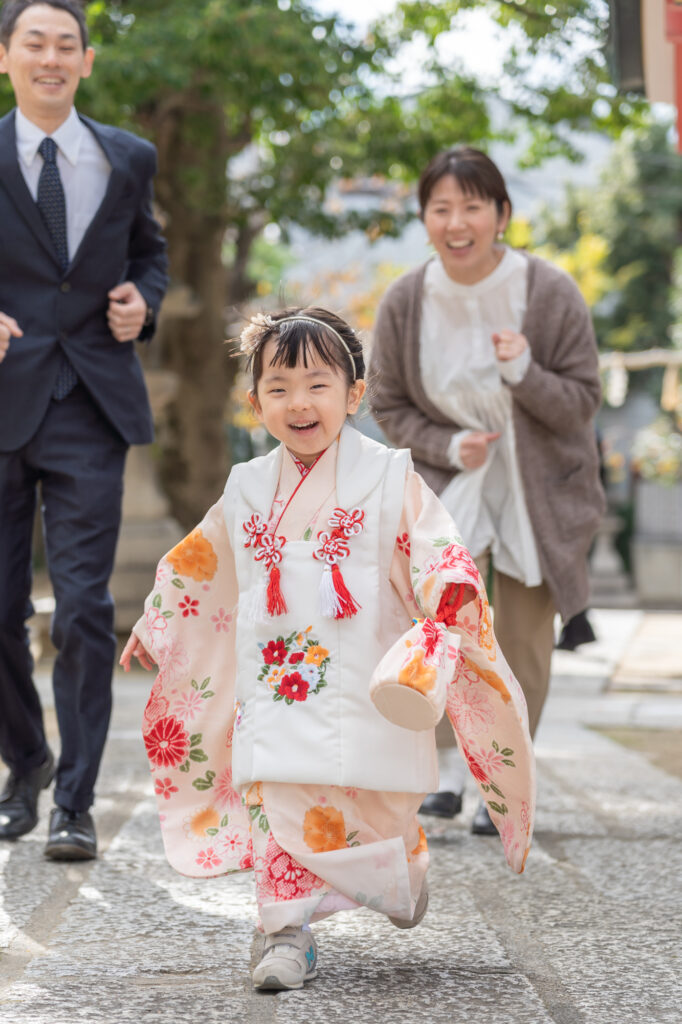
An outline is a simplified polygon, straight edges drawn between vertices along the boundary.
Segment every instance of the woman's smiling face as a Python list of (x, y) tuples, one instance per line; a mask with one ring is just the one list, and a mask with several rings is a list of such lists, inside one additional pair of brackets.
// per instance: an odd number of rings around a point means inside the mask
[(501, 215), (494, 200), (463, 191), (454, 175), (446, 174), (436, 182), (430, 194), (423, 213), (423, 219), (430, 241), (436, 250), (449, 277), (458, 283), (473, 284), (488, 276), (495, 268), (499, 260), (499, 252), (495, 245), (498, 233), (506, 228), (509, 218), (507, 209)]
[(256, 393), (248, 396), (254, 411), (271, 435), (286, 445), (293, 455), (306, 465), (311, 465), (337, 438), (348, 415), (356, 412), (365, 390), (365, 382), (361, 380), (355, 382), (350, 388), (345, 377), (336, 366), (325, 363), (310, 345), (308, 349), (306, 367), (301, 360), (293, 367), (271, 364), (277, 349), (276, 341), (270, 340), (265, 344), (263, 352), (263, 371), (258, 383)]

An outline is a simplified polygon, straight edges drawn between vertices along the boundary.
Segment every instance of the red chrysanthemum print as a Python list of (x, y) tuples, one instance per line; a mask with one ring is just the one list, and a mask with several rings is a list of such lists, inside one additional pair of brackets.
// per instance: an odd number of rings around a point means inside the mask
[(307, 696), (310, 684), (304, 679), (299, 672), (294, 672), (284, 676), (280, 682), (278, 689), (279, 695), (300, 702), (305, 701)]
[(315, 889), (324, 885), (323, 881), (296, 861), (278, 845), (271, 835), (268, 840), (264, 858), (257, 860), (255, 871), (259, 902), (282, 901), (306, 897)]
[(175, 767), (181, 764), (187, 757), (190, 747), (190, 737), (182, 722), (172, 716), (168, 716), (157, 721), (149, 731), (143, 736), (148, 756), (154, 765), (161, 767)]
[(283, 641), (278, 640), (276, 641), (270, 641), (262, 650), (263, 661), (268, 665), (275, 664), (282, 665), (286, 659), (287, 655), (287, 649)]
[(295, 664), (303, 660), (305, 656), (305, 651), (296, 651), (289, 656), (289, 664)]
[(214, 782), (213, 791), (215, 804), (222, 809), (226, 808), (230, 809), (241, 805), (241, 798), (238, 792), (234, 789), (232, 781), (232, 771), (231, 767), (227, 767), (218, 775)]

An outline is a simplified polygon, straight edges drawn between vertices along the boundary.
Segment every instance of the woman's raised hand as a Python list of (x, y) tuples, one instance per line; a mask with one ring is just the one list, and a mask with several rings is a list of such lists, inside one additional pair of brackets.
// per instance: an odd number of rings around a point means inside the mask
[(490, 432), (470, 431), (461, 441), (459, 451), (459, 459), (466, 470), (477, 469), (485, 463), (488, 453), (488, 445), (501, 437), (500, 432)]
[(152, 670), (157, 663), (153, 657), (146, 649), (135, 634), (131, 633), (122, 653), (119, 663), (126, 672), (130, 671), (131, 665), (131, 660), (134, 656), (145, 670)]
[(505, 330), (492, 334), (492, 340), (496, 350), (496, 356), (498, 361), (505, 362), (516, 358), (522, 354), (529, 346), (526, 337), (522, 334), (509, 330)]

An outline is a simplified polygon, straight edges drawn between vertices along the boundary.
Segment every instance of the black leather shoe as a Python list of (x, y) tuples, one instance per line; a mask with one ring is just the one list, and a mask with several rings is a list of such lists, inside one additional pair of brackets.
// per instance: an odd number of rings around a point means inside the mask
[(485, 803), (482, 800), (479, 804), (471, 824), (471, 833), (478, 835), (498, 835), (497, 830), (489, 814)]
[(97, 843), (94, 823), (89, 812), (73, 812), (56, 805), (51, 812), (48, 839), (44, 852), (46, 857), (55, 860), (84, 860), (97, 858)]
[(443, 792), (431, 793), (426, 796), (419, 809), (419, 813), (431, 815), (446, 818), (454, 818), (462, 809), (462, 798), (461, 794), (450, 791), (441, 791)]
[(15, 839), (31, 831), (38, 822), (37, 808), (40, 791), (51, 784), (55, 771), (54, 758), (49, 750), (45, 763), (31, 770), (26, 776), (18, 777), (11, 771), (0, 798), (0, 839)]

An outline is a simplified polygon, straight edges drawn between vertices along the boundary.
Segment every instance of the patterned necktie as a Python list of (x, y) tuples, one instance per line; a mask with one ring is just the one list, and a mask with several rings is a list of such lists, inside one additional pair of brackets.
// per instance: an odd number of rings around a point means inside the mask
[[(66, 207), (63, 187), (56, 161), (57, 147), (53, 139), (46, 137), (42, 140), (38, 150), (43, 159), (43, 164), (38, 183), (37, 204), (55, 248), (62, 271), (67, 269), (69, 262), (66, 217)], [(52, 394), (55, 399), (60, 400), (67, 396), (79, 381), (75, 371), (64, 352), (60, 350), (60, 363)]]

